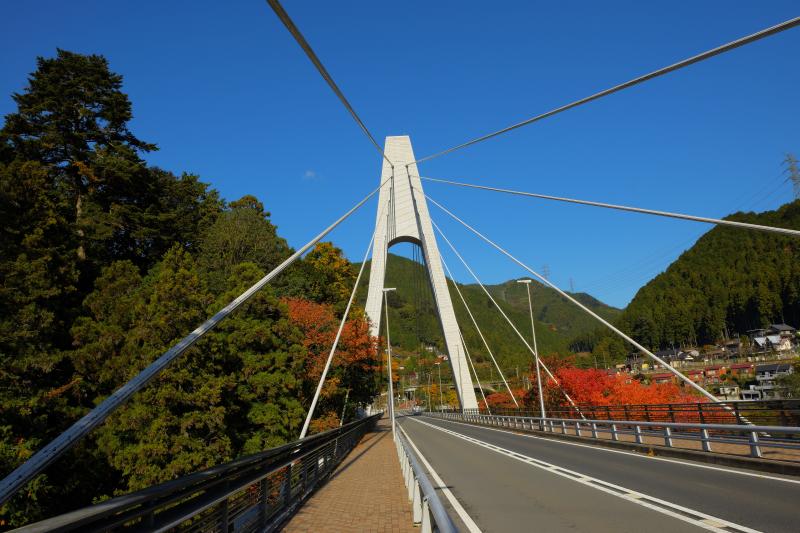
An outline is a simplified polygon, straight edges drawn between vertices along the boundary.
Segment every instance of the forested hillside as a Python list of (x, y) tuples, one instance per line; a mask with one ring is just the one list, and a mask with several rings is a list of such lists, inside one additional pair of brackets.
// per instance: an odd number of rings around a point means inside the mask
[[(656, 349), (669, 346), (689, 343), (695, 346), (712, 343), (726, 335), (741, 333), (773, 323), (784, 322), (797, 326), (800, 322), (800, 242), (794, 237), (727, 227), (715, 227), (703, 236), (662, 273), (642, 287), (616, 322), (620, 327), (646, 346)], [(800, 199), (774, 210), (761, 213), (737, 213), (727, 218), (732, 220), (800, 230)], [(624, 354), (625, 347), (619, 345), (615, 352)], [(610, 338), (604, 334), (598, 337), (608, 342)]]
[[(122, 89), (122, 77), (112, 72), (105, 58), (58, 50), (56, 58), (40, 58), (22, 93), (12, 95), (18, 110), (7, 115), (0, 134), (0, 424), (0, 475), (4, 476), (293, 252), (279, 233), (263, 204), (251, 195), (229, 203), (197, 176), (174, 173), (147, 165), (143, 157), (157, 146), (136, 137), (128, 128), (133, 106)], [(348, 261), (329, 243), (322, 243), (189, 350), (90, 435), (0, 508), (0, 529), (16, 526), (176, 477), (296, 439), (355, 276)], [(377, 390), (375, 348), (360, 310), (348, 324), (312, 429), (337, 425), (348, 388), (350, 407), (370, 401)]]
[[(419, 349), (420, 342), (435, 345), (444, 352), (443, 340), (424, 265), (410, 259), (390, 254), (387, 269), (386, 285), (397, 288), (396, 292), (387, 293), (389, 300), (392, 344), (409, 352)], [(565, 353), (573, 337), (593, 331), (596, 321), (552, 290), (534, 280), (531, 287), (539, 350), (544, 354), (555, 352)], [(518, 365), (525, 370), (531, 361), (530, 353), (477, 284), (458, 285), (491, 348), (503, 368), (509, 369)], [(531, 331), (527, 294), (524, 286), (512, 280), (501, 284), (486, 287), (529, 343)], [(479, 362), (489, 358), (484, 346), (451, 282), (449, 282), (451, 297), (469, 349)], [(575, 297), (596, 312), (608, 319), (616, 318), (621, 311), (604, 304), (586, 294), (578, 293)], [(366, 297), (365, 283), (359, 293), (362, 303)]]

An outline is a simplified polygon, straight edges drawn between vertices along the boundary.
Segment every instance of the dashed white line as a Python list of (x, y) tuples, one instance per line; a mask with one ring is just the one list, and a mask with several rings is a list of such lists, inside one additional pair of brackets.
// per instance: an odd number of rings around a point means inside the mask
[(516, 431), (477, 424), (471, 424), (453, 420), (434, 418), (436, 420), (441, 420), (448, 423), (480, 428), (487, 430), (514, 435), (537, 440), (542, 440), (551, 443), (587, 448), (608, 453), (613, 453), (632, 456), (642, 459), (673, 463), (691, 467), (719, 471), (738, 475), (796, 484), (800, 484), (800, 479), (773, 476), (740, 470), (726, 468), (662, 457), (646, 455), (639, 453), (602, 447), (600, 446), (545, 437), (523, 433)]
[(428, 471), (433, 479), (436, 486), (446, 497), (470, 533), (482, 533), (480, 529), (453, 494), (417, 447), (406, 431), (398, 423), (397, 427), (403, 434), (420, 460)]
[(511, 458), (593, 488), (689, 523), (704, 529), (721, 533), (758, 533), (758, 531), (717, 517), (620, 486), (584, 474), (515, 452), (457, 432), (417, 419), (410, 419), (416, 422)]

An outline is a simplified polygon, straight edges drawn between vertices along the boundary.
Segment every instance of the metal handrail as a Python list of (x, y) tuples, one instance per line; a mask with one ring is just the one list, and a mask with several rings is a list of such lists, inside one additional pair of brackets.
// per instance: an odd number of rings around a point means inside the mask
[(409, 499), (412, 503), (413, 518), (414, 524), (421, 524), (421, 533), (430, 533), (435, 526), (440, 533), (458, 533), (457, 528), (448, 514), (437, 493), (419, 462), (415, 454), (403, 433), (402, 427), (395, 435), (395, 442), (404, 477)]
[(532, 431), (566, 434), (569, 427), (575, 436), (599, 439), (599, 433), (608, 434), (613, 441), (618, 441), (620, 435), (633, 435), (637, 444), (644, 444), (644, 436), (653, 436), (663, 439), (665, 447), (675, 447), (672, 439), (679, 440), (700, 441), (704, 452), (712, 452), (712, 443), (737, 444), (749, 447), (750, 457), (763, 458), (762, 448), (771, 448), (800, 450), (800, 427), (788, 426), (752, 425), (654, 421), (558, 418), (526, 416), (491, 415), (474, 412), (447, 411), (425, 413), (431, 416), (444, 419), (459, 420), (475, 424), (493, 426)]
[[(782, 399), (780, 400), (724, 400), (717, 403), (700, 402), (651, 404), (629, 404), (597, 405), (585, 403), (579, 404), (575, 407), (564, 406), (547, 409), (550, 416), (564, 418), (582, 418), (582, 415), (595, 419), (605, 419), (659, 421), (679, 422), (684, 421), (697, 421), (701, 423), (731, 423), (790, 426), (800, 426), (800, 399)], [(537, 416), (540, 410), (525, 408), (506, 408), (494, 407), (490, 413), (484, 409), (481, 413), (500, 415), (523, 416)], [(477, 409), (463, 411), (478, 413)]]
[(270, 530), (280, 524), (327, 477), (367, 431), (372, 428), (381, 415), (377, 414), (322, 433), (202, 471), (26, 526), (17, 530), (28, 532), (51, 531), (106, 531), (129, 530), (161, 531), (173, 528), (182, 529), (207, 523), (222, 524), (236, 531)]

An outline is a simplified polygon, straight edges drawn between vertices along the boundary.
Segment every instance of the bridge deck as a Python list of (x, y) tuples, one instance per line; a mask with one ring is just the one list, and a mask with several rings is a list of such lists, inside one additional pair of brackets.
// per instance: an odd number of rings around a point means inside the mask
[(285, 532), (349, 532), (353, 531), (374, 532), (413, 532), (418, 530), (413, 527), (411, 506), (407, 499), (401, 471), (388, 420), (385, 418), (379, 421), (376, 431), (367, 434), (336, 470), (326, 485), (310, 498), (284, 528)]
[(800, 497), (800, 479), (646, 455), (531, 435), (520, 435), (507, 430), (475, 426), (423, 416), (399, 418), (399, 425), (413, 442), (479, 529), (485, 531), (516, 531), (534, 529), (551, 532), (629, 532), (670, 533), (709, 530), (728, 533), (797, 531), (797, 502)]

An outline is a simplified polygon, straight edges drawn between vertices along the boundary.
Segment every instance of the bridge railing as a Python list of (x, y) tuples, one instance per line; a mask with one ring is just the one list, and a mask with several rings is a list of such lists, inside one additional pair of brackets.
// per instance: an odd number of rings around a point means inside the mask
[(458, 530), (453, 523), (443, 505), (437, 493), (419, 462), (408, 441), (402, 433), (403, 429), (399, 428), (394, 438), (406, 487), (408, 491), (408, 497), (412, 504), (413, 522), (421, 526), (421, 533), (429, 533), (435, 530), (444, 533), (457, 533)]
[(670, 448), (683, 448), (698, 449), (704, 452), (718, 452), (735, 455), (748, 455), (755, 458), (762, 458), (766, 452), (772, 460), (800, 461), (800, 427), (786, 426), (749, 425), (652, 421), (537, 417), (531, 416), (488, 415), (473, 410), (428, 412), (429, 416), (470, 423), (533, 432), (556, 433), (588, 438), (663, 446)]
[(316, 435), (139, 491), (82, 509), (61, 515), (24, 527), (19, 531), (156, 531), (229, 532), (270, 531), (280, 526), (303, 501), (324, 481), (367, 431), (373, 428), (381, 414), (377, 414)]
[[(548, 409), (548, 416), (567, 419), (584, 418), (602, 420), (638, 420), (650, 422), (679, 422), (694, 423), (751, 424), (778, 426), (800, 426), (800, 400), (761, 400), (757, 401), (731, 400), (718, 403), (704, 402), (627, 405), (600, 405), (580, 404), (576, 406), (564, 406)], [(491, 414), (510, 416), (539, 416), (539, 409), (519, 409), (492, 407)], [(490, 414), (482, 408), (481, 413)]]

